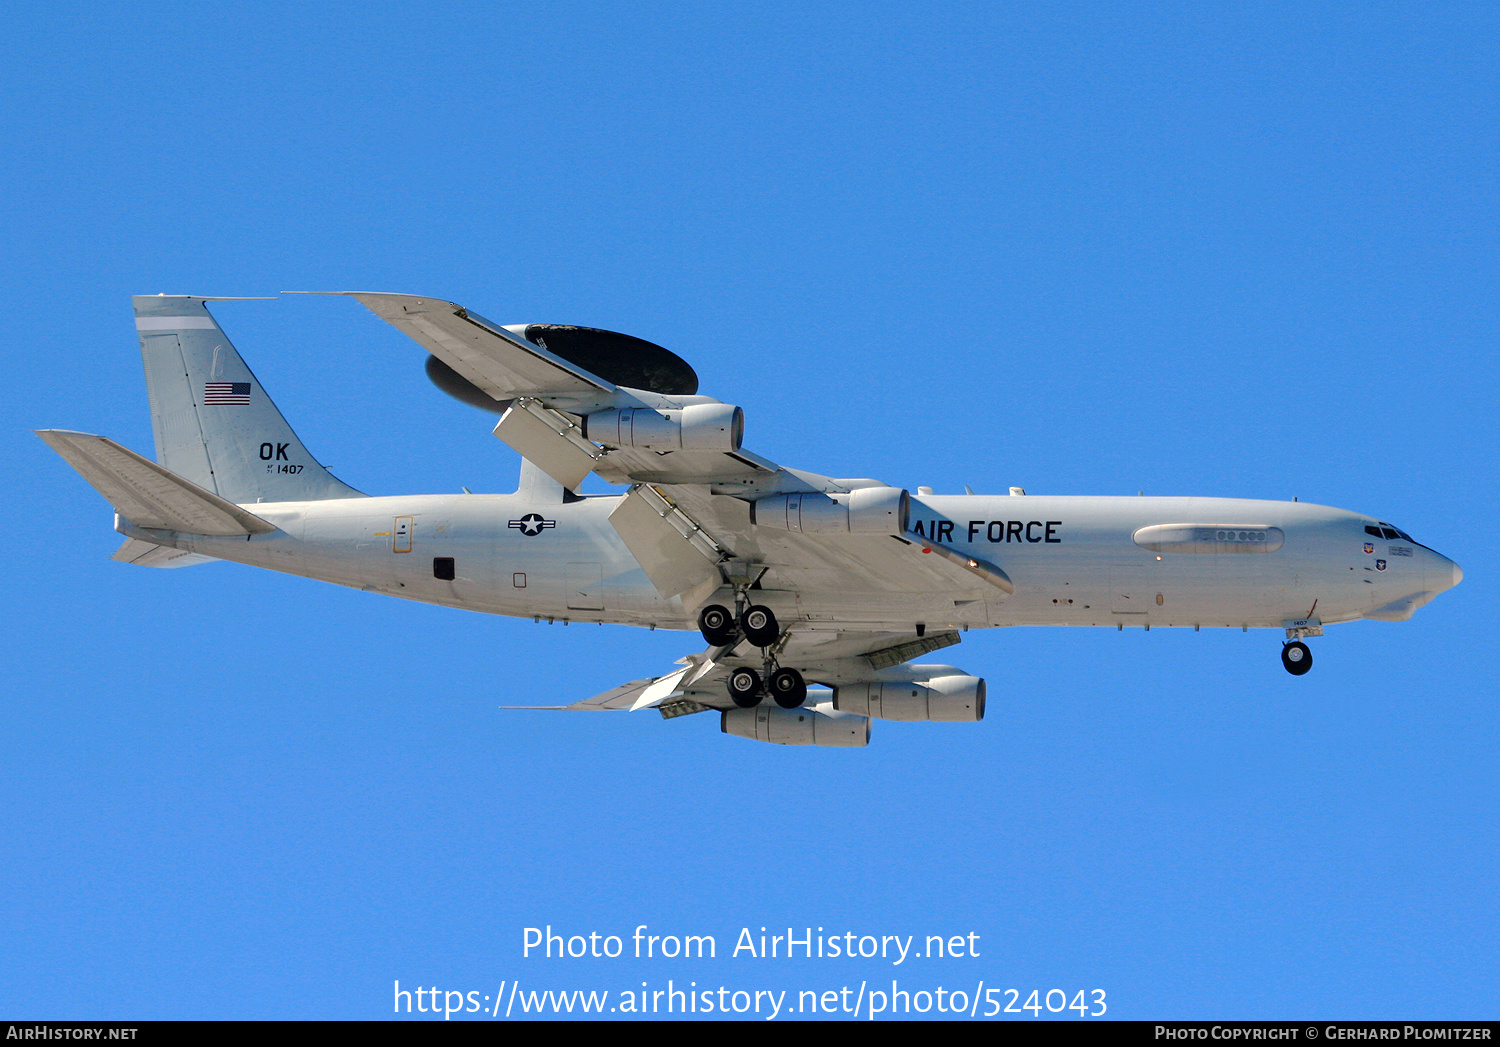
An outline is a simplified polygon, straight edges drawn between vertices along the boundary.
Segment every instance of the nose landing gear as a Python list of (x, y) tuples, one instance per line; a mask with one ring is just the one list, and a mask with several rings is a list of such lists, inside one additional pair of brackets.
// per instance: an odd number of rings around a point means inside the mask
[[(1293, 675), (1300, 676), (1305, 674), (1312, 668), (1313, 658), (1310, 649), (1302, 642), (1303, 638), (1323, 635), (1322, 622), (1318, 619), (1310, 616), (1302, 619), (1287, 620), (1282, 623), (1286, 633), (1286, 641), (1282, 650), (1281, 657), (1284, 668)], [(1315, 600), (1313, 607), (1315, 612), (1317, 604)]]
[(1282, 662), (1286, 670), (1290, 673), (1298, 676), (1306, 674), (1312, 668), (1313, 658), (1310, 649), (1299, 640), (1284, 645), (1281, 655)]

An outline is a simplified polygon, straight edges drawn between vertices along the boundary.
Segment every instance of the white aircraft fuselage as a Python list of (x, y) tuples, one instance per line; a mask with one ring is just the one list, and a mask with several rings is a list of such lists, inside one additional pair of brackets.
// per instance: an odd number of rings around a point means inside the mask
[[(1328, 624), (1366, 617), (1400, 620), (1463, 577), (1453, 561), (1413, 541), (1372, 536), (1364, 528), (1382, 526), (1370, 516), (1308, 503), (1209, 498), (1046, 496), (919, 495), (912, 498), (911, 531), (1001, 567), (1016, 587), (1008, 598), (975, 600), (962, 606), (915, 591), (899, 595), (863, 592), (843, 584), (823, 590), (760, 590), (755, 597), (784, 623), (829, 621), (885, 629), (1057, 626), (1282, 628), (1288, 620), (1316, 618)], [(677, 598), (663, 599), (608, 520), (623, 496), (593, 496), (544, 506), (522, 496), (464, 494), (358, 498), (246, 506), (278, 530), (245, 538), (148, 532), (124, 522), (121, 532), (182, 550), (414, 600), (499, 615), (683, 629), (695, 629), (695, 615)], [(1143, 529), (1176, 524), (1236, 533), (1236, 539), (1152, 550), (1134, 539)], [(1280, 530), (1280, 547), (1238, 539), (1239, 533)], [(889, 537), (849, 536), (849, 542), (889, 542)], [(442, 558), (452, 560), (452, 580), (440, 575)]]

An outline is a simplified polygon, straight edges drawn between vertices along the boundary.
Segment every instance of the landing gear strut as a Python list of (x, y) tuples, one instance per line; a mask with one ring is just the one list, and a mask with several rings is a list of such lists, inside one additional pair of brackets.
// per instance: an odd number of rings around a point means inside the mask
[(1281, 657), (1284, 666), (1289, 673), (1299, 676), (1305, 674), (1311, 669), (1313, 661), (1312, 653), (1307, 645), (1298, 640), (1284, 645), (1282, 650)]
[(755, 707), (768, 692), (781, 707), (791, 709), (804, 704), (807, 690), (804, 679), (798, 670), (779, 667), (773, 649), (781, 635), (780, 626), (773, 611), (764, 605), (746, 604), (747, 595), (745, 583), (737, 583), (735, 590), (735, 613), (721, 605), (707, 605), (698, 615), (698, 625), (706, 641), (713, 647), (731, 647), (740, 636), (761, 650), (764, 675), (749, 667), (734, 668), (727, 681), (731, 698), (739, 708)]
[(1283, 666), (1291, 675), (1302, 676), (1310, 670), (1313, 660), (1311, 652), (1305, 643), (1301, 642), (1304, 638), (1323, 636), (1323, 628), (1320, 620), (1312, 616), (1317, 607), (1316, 599), (1306, 618), (1287, 620), (1282, 623), (1285, 630), (1286, 640), (1281, 655)]

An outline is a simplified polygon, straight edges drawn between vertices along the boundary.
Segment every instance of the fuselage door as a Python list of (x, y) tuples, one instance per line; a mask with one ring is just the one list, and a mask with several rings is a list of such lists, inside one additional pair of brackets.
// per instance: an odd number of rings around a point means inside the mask
[(408, 553), (412, 551), (413, 517), (397, 517), (394, 522), (392, 533), (392, 553)]
[(602, 610), (604, 606), (602, 567), (599, 563), (567, 563), (566, 568), (567, 590), (567, 605), (569, 609), (584, 610)]
[(1109, 573), (1111, 584), (1111, 597), (1110, 610), (1115, 615), (1127, 615), (1145, 617), (1152, 608), (1155, 591), (1153, 587), (1154, 577), (1149, 568), (1137, 565), (1111, 567)]

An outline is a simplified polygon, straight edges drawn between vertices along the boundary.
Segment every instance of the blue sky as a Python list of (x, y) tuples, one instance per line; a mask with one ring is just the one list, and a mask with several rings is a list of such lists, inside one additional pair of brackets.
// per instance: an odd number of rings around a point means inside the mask
[[(1496, 1017), (1499, 802), (1491, 614), (1496, 563), (1497, 15), (1490, 5), (927, 5), (469, 4), (51, 5), (15, 3), (0, 85), (5, 283), (21, 316), (9, 338), (13, 393), (0, 405), (11, 518), (0, 761), (0, 1015), (11, 1018), (386, 1017), (395, 985), (463, 991), (712, 987), (818, 992), (899, 979), (901, 989), (1105, 990), (1112, 1018)], [(235, 295), (354, 288), (443, 296), (499, 321), (577, 323), (639, 334), (687, 357), (707, 392), (746, 408), (748, 447), (790, 466), (946, 491), (1295, 497), (1380, 515), (1460, 562), (1466, 581), (1404, 623), (1331, 627), (1306, 678), (1281, 671), (1275, 633), (1018, 629), (971, 634), (945, 657), (991, 682), (981, 725), (878, 724), (865, 751), (777, 748), (720, 735), (712, 718), (501, 713), (499, 704), (566, 702), (665, 668), (699, 644), (692, 634), (542, 625), (421, 606), (226, 564), (159, 572), (113, 563), (109, 508), (29, 430), (83, 428), (149, 453), (152, 439), (127, 296), (147, 292)], [(478, 414), (427, 384), (420, 350), (348, 299), (296, 298), (220, 305), (215, 314), (315, 455), (370, 493), (512, 490), (519, 462)], [(728, 957), (742, 927), (878, 936), (978, 935), (979, 957), (880, 962)], [(524, 958), (524, 927), (580, 934), (714, 934), (713, 962)]]

